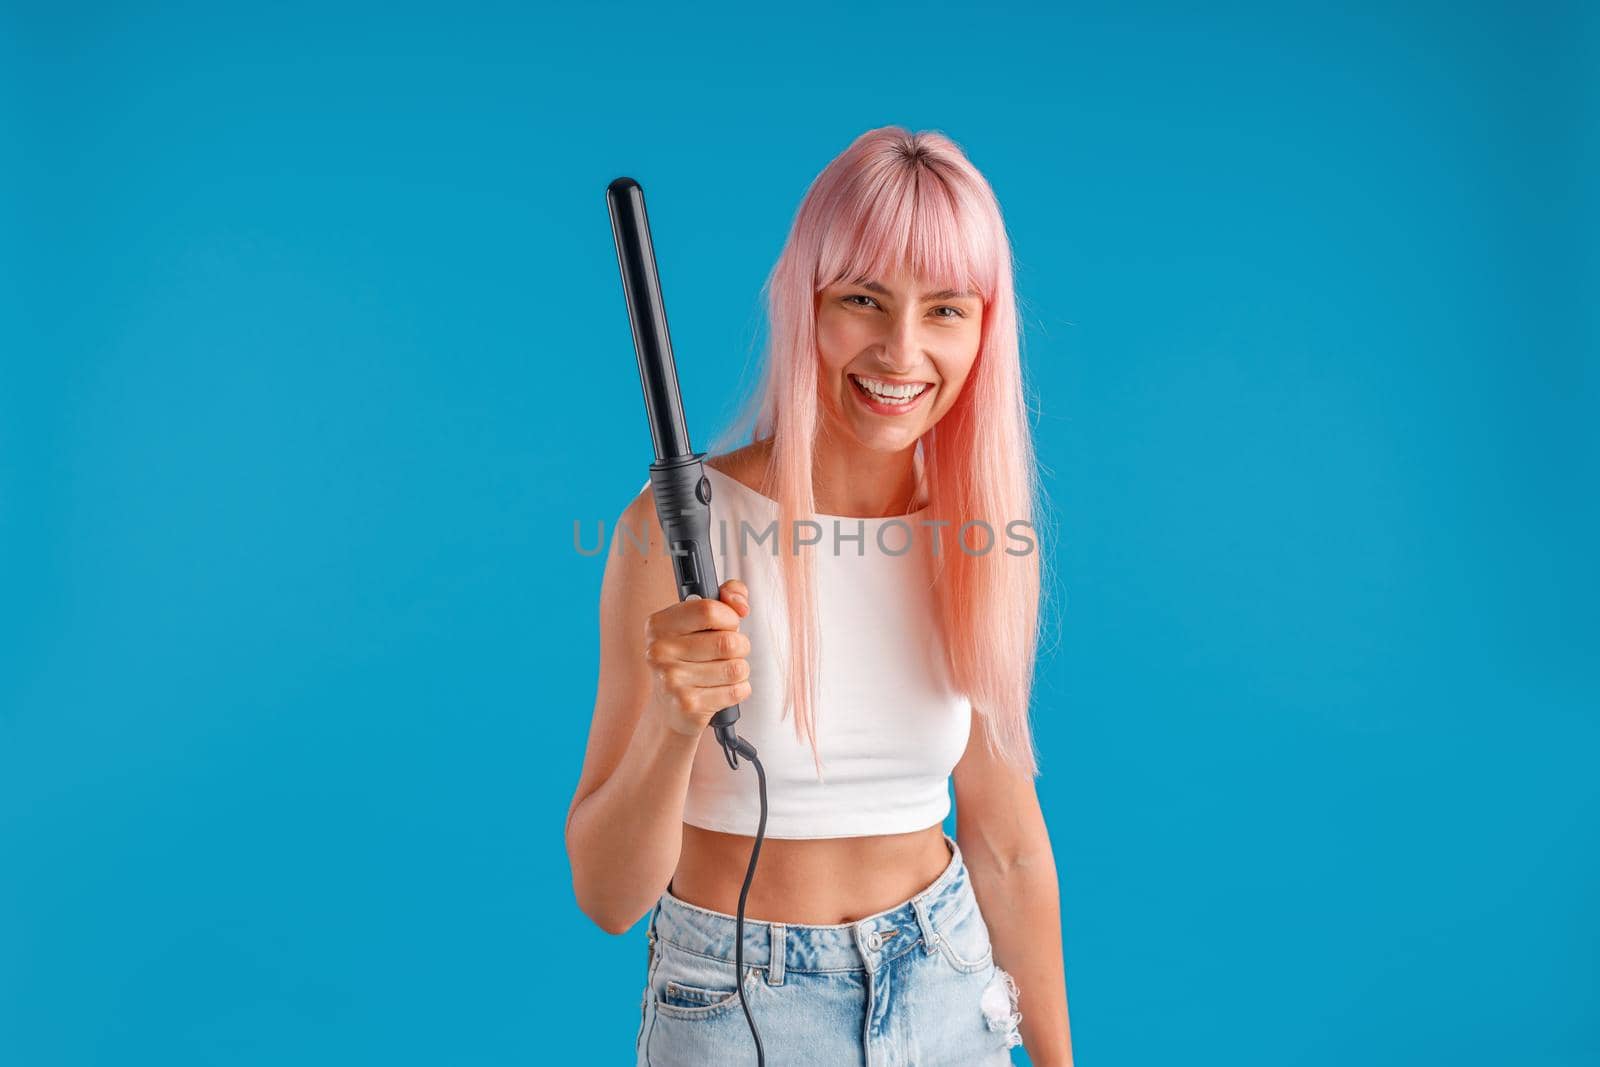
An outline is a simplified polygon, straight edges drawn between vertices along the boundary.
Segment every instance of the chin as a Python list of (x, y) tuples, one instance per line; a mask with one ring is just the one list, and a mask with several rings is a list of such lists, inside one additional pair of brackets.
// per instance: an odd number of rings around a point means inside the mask
[(890, 454), (901, 452), (915, 444), (925, 432), (925, 427), (919, 425), (915, 427), (875, 428), (863, 427), (857, 424), (852, 435), (857, 443), (865, 449)]

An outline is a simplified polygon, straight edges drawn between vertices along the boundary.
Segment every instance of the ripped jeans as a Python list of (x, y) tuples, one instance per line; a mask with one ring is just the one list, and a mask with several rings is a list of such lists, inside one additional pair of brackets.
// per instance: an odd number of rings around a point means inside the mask
[[(786, 924), (744, 920), (744, 998), (759, 1030), (767, 1067), (993, 1067), (1012, 1063), (1009, 1049), (1020, 1044), (1017, 983), (994, 963), (990, 936), (955, 839), (945, 834), (952, 855), (946, 869), (932, 884), (901, 905), (851, 923), (832, 925)], [(636, 1044), (637, 1065), (652, 1067), (756, 1064), (756, 1048), (734, 980), (736, 917), (691, 905), (667, 890), (658, 900), (648, 925), (649, 963)]]

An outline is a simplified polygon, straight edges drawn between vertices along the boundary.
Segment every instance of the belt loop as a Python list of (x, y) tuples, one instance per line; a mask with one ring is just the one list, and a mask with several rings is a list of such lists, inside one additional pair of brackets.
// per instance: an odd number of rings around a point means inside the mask
[(926, 956), (936, 951), (939, 936), (931, 921), (929, 901), (919, 897), (912, 900), (913, 908), (921, 931)]
[(768, 983), (772, 985), (782, 985), (784, 980), (786, 926), (782, 923), (769, 923), (770, 933), (770, 949), (768, 975)]

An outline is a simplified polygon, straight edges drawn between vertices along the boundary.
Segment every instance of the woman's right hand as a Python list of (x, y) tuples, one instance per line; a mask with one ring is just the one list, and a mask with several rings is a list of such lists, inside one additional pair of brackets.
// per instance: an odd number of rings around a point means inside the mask
[(735, 578), (720, 584), (717, 600), (697, 599), (678, 602), (647, 617), (645, 657), (652, 673), (652, 710), (668, 728), (687, 737), (699, 737), (719, 711), (738, 703), (750, 694), (748, 656), (751, 641), (737, 629), (741, 619), (750, 613), (747, 585)]

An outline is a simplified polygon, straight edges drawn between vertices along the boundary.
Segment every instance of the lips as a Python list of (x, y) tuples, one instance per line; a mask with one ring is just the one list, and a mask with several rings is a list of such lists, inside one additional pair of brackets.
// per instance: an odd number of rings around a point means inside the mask
[(873, 378), (850, 373), (849, 378), (861, 389), (881, 399), (898, 402), (912, 399), (932, 384), (921, 381), (901, 381)]
[[(934, 389), (933, 384), (924, 382), (909, 383), (880, 383), (893, 391), (887, 394), (878, 391), (865, 385), (863, 379), (851, 373), (850, 378), (855, 393), (865, 408), (877, 414), (898, 415), (911, 411), (919, 405), (924, 397)], [(909, 386), (920, 386), (914, 394), (902, 395)], [(882, 382), (874, 378), (867, 381)]]

